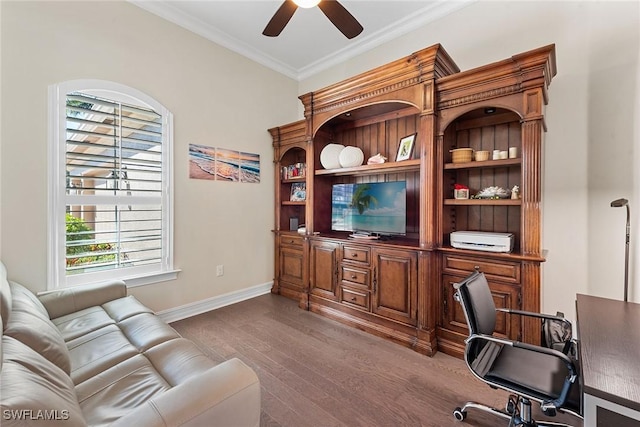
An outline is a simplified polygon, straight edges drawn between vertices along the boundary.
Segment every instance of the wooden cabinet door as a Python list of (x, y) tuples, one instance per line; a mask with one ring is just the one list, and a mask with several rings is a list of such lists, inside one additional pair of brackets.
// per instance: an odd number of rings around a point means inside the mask
[(376, 248), (373, 254), (373, 298), (372, 311), (377, 314), (400, 322), (415, 325), (417, 317), (417, 254), (412, 251), (406, 251), (391, 249), (382, 249)]
[(338, 258), (339, 244), (331, 242), (317, 241), (312, 241), (310, 247), (310, 293), (334, 300), (338, 299), (337, 291), (338, 273)]
[[(443, 301), (441, 325), (446, 329), (468, 335), (468, 330), (465, 316), (461, 304), (454, 299), (455, 290), (453, 284), (464, 280), (465, 276), (444, 275), (442, 283), (443, 285), (442, 293)], [(506, 284), (490, 281), (489, 284), (496, 308), (520, 309), (520, 286)], [(513, 340), (520, 340), (520, 327), (521, 321), (520, 316), (514, 315), (508, 315), (504, 313), (498, 312), (496, 318), (496, 327), (495, 331), (496, 335), (506, 337)]]
[(298, 290), (303, 290), (303, 269), (304, 263), (303, 250), (286, 247), (280, 247), (279, 270), (279, 277), (281, 286), (296, 288)]

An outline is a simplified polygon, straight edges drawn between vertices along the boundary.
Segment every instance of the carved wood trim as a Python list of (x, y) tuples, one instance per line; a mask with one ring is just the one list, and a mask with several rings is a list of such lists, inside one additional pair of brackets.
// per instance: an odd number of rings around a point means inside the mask
[(299, 97), (305, 108), (304, 116), (308, 118), (317, 117), (311, 128), (311, 135), (328, 119), (336, 116), (345, 111), (380, 102), (393, 101), (406, 103), (414, 106), (419, 109), (426, 105), (433, 105), (433, 100), (424, 98), (429, 93), (434, 94), (433, 90), (424, 91), (421, 86), (425, 81), (428, 86), (430, 81), (451, 74), (459, 72), (458, 67), (441, 45), (437, 44), (426, 48), (400, 59), (316, 91), (304, 94)]
[(519, 85), (515, 84), (472, 94), (452, 99), (440, 101), (437, 106), (439, 110), (441, 109), (445, 109), (467, 104), (474, 103), (491, 99), (498, 98), (521, 91)]

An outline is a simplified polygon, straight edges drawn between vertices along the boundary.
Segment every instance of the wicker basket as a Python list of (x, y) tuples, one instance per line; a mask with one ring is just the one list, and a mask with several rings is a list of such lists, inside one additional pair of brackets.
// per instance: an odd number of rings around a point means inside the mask
[(473, 149), (471, 148), (459, 148), (457, 149), (449, 150), (452, 154), (452, 163), (459, 163), (470, 162), (472, 161)]
[(475, 154), (475, 160), (478, 161), (485, 161), (489, 159), (489, 156), (490, 152), (488, 151), (483, 150), (479, 151), (476, 151)]

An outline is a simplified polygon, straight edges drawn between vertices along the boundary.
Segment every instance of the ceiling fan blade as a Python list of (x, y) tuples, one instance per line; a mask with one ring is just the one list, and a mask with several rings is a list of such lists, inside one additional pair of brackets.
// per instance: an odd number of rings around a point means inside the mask
[(359, 22), (336, 0), (321, 0), (318, 6), (327, 17), (349, 40), (359, 35), (363, 30), (363, 28)]
[(279, 35), (287, 24), (297, 9), (299, 7), (291, 0), (285, 0), (283, 3), (273, 16), (263, 31), (263, 35), (271, 37), (275, 37)]

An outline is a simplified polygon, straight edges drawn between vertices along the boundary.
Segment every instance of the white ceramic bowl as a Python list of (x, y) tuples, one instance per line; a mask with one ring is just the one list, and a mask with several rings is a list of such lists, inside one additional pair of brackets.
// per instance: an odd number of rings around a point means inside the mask
[(363, 152), (360, 148), (351, 146), (347, 146), (339, 153), (339, 162), (342, 167), (353, 167), (362, 165), (364, 161), (364, 156)]
[(321, 152), (320, 157), (320, 162), (325, 169), (333, 169), (340, 168), (339, 156), (341, 152), (345, 147), (343, 145), (331, 143), (325, 146)]

